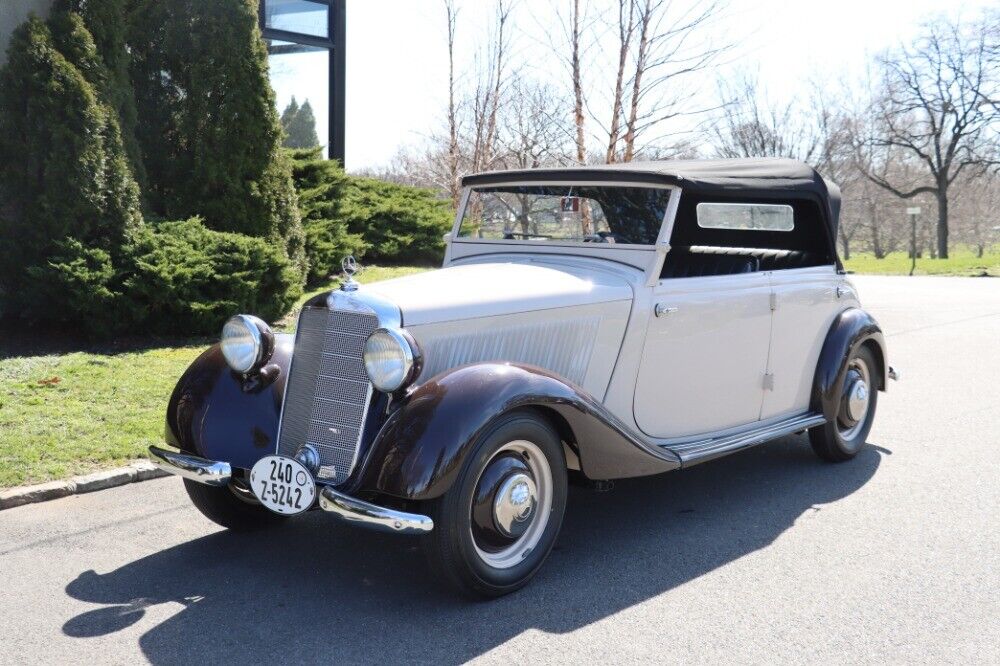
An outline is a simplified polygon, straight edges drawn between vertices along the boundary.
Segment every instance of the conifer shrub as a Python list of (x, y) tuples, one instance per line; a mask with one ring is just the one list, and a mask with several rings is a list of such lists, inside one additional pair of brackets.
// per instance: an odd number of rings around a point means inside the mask
[(150, 224), (139, 234), (133, 252), (133, 260), (124, 283), (128, 319), (140, 330), (164, 333), (213, 335), (218, 333), (227, 318), (239, 312), (253, 313), (268, 321), (280, 320), (302, 294), (298, 271), (280, 248), (264, 239), (238, 234), (210, 230), (196, 218), (183, 221)]
[(399, 264), (434, 264), (442, 261), (444, 248), (443, 236), (451, 229), (453, 217), (449, 202), (440, 199), (433, 190), (408, 186), (370, 178), (350, 177), (341, 202), (341, 217), (350, 232), (360, 234), (367, 245), (366, 258), (376, 263)]
[(367, 246), (360, 234), (350, 233), (341, 210), (341, 201), (351, 180), (335, 161), (326, 160), (321, 157), (322, 148), (294, 150), (289, 153), (293, 166), (293, 176), (298, 195), (299, 206), (306, 237), (306, 253), (310, 269), (309, 282), (313, 284), (321, 282), (339, 271), (341, 261), (346, 255), (363, 256)]

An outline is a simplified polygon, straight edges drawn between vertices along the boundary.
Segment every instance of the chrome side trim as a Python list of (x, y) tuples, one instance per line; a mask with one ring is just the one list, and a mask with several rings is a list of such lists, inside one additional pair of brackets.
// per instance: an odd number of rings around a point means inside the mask
[(686, 443), (661, 447), (671, 451), (680, 459), (682, 468), (717, 458), (721, 456), (825, 423), (825, 417), (816, 413), (807, 413), (785, 419), (763, 427), (732, 435), (693, 441)]
[(346, 495), (326, 486), (321, 491), (319, 497), (320, 508), (335, 515), (345, 522), (354, 523), (381, 531), (405, 534), (423, 534), (433, 530), (433, 520), (425, 515), (409, 513), (378, 506)]
[(153, 464), (169, 473), (210, 486), (227, 486), (232, 474), (230, 463), (214, 461), (187, 454), (161, 449), (155, 446), (149, 446), (149, 459)]

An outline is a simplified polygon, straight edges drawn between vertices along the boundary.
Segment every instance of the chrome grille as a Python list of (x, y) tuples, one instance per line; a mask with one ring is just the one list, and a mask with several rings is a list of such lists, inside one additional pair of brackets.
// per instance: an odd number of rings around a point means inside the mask
[(365, 340), (378, 326), (378, 318), (373, 314), (306, 307), (299, 317), (293, 360), (286, 386), (277, 452), (291, 457), (303, 444), (313, 445), (320, 457), (320, 477), (343, 481), (350, 475), (356, 462), (365, 420), (373, 390), (365, 371), (362, 356)]

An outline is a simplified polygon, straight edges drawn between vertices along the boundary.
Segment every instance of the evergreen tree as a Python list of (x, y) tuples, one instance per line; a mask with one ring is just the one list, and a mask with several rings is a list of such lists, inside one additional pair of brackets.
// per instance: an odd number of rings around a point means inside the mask
[(298, 214), (290, 165), (281, 152), (282, 130), (268, 78), (267, 52), (258, 27), (258, 5), (256, 0), (171, 0), (136, 0), (131, 38), (133, 80), (139, 112), (143, 120), (137, 130), (149, 178), (148, 200), (153, 211), (164, 218), (186, 218), (198, 214), (211, 229), (241, 233), (282, 242), (289, 257), (305, 277), (304, 236)]
[(303, 149), (314, 148), (320, 145), (317, 133), (315, 115), (308, 99), (299, 108), (294, 97), (282, 115), (282, 123), (285, 133), (284, 146), (288, 148)]
[(132, 176), (113, 108), (104, 103), (89, 78), (99, 82), (107, 79), (94, 44), (78, 16), (59, 13), (53, 19), (59, 42), (80, 67), (61, 53), (50, 27), (37, 18), (30, 19), (12, 34), (8, 62), (0, 71), (0, 258), (0, 282), (3, 286), (4, 311), (32, 319), (53, 321), (86, 319), (94, 325), (111, 317), (118, 294), (117, 269), (142, 221), (138, 186)]
[[(282, 113), (280, 118), (280, 122), (285, 133), (285, 141), (287, 144), (288, 129), (298, 112), (299, 108), (296, 98), (292, 96), (290, 101)], [(285, 147), (289, 147), (286, 144)]]
[(54, 18), (66, 12), (73, 12), (79, 15), (86, 30), (90, 32), (105, 73), (104, 81), (96, 81), (84, 70), (88, 80), (98, 88), (103, 100), (115, 110), (120, 128), (123, 143), (129, 158), (132, 171), (141, 189), (145, 187), (146, 181), (145, 169), (136, 135), (137, 115), (135, 96), (129, 73), (129, 56), (127, 43), (129, 18), (127, 8), (128, 0), (57, 0), (53, 9)]

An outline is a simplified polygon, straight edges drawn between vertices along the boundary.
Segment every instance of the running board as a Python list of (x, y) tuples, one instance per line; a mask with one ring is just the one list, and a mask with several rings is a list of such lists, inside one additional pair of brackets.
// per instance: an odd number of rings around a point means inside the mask
[(824, 424), (827, 420), (821, 414), (810, 413), (797, 416), (759, 428), (737, 434), (700, 440), (662, 447), (676, 455), (681, 460), (681, 468), (710, 460), (812, 427)]

